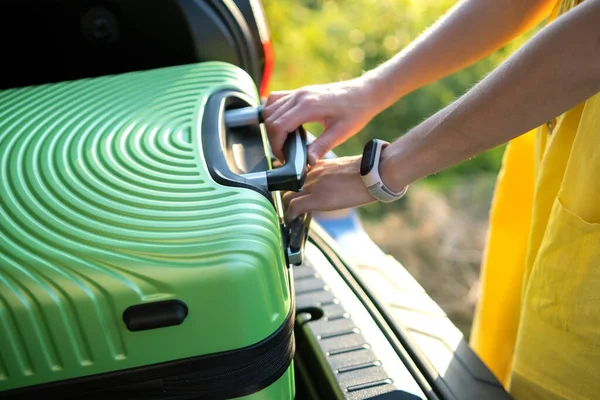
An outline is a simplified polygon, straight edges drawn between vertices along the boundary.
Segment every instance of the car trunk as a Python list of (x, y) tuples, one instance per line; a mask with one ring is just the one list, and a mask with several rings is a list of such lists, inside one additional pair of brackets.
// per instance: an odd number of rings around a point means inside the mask
[[(351, 257), (326, 231), (318, 222), (312, 222), (304, 265), (293, 267), (297, 307), (296, 328), (297, 353), (295, 358), (298, 399), (327, 399), (338, 398), (359, 399), (374, 398), (397, 399), (501, 399), (510, 398), (499, 382), (469, 347), (460, 332), (437, 305), (399, 263), (390, 257), (375, 253), (364, 255), (372, 260), (367, 264)], [(362, 242), (370, 240), (366, 237), (361, 237)]]
[[(363, 257), (361, 261), (349, 255), (318, 221), (312, 221), (303, 264), (291, 267), (295, 285), (296, 317), (295, 333), (297, 345), (295, 361), (297, 399), (371, 398), (392, 399), (485, 399), (509, 398), (498, 381), (471, 350), (458, 330), (411, 276), (397, 261), (379, 254)], [(257, 87), (262, 87), (266, 56), (258, 38), (256, 23), (247, 23), (229, 2), (215, 0), (196, 2), (186, 0), (166, 1), (152, 7), (147, 0), (111, 0), (90, 2), (68, 1), (5, 0), (0, 18), (0, 30), (6, 38), (17, 37), (23, 40), (5, 41), (4, 55), (10, 60), (0, 81), (0, 89), (83, 78), (211, 60), (225, 61), (244, 68), (252, 77)], [(158, 25), (143, 24), (151, 20), (158, 21)], [(361, 237), (360, 241), (369, 242), (368, 237)], [(245, 16), (248, 7), (242, 8)]]

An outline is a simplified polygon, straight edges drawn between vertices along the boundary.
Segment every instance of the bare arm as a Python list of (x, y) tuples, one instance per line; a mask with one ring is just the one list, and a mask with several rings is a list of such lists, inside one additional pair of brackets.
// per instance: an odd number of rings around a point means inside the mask
[(311, 163), (360, 130), (378, 113), (411, 91), (450, 74), (490, 54), (539, 22), (548, 15), (554, 0), (462, 0), (442, 18), (410, 45), (390, 60), (360, 77), (349, 81), (301, 88), (295, 91), (275, 92), (270, 95), (264, 112), (270, 139), (275, 155), (281, 158), (283, 145), (286, 135), (300, 125), (309, 122), (320, 122), (324, 127), (323, 133), (311, 147)]
[[(453, 165), (518, 136), (571, 108), (600, 91), (600, 0), (586, 0), (545, 28), (504, 63), (463, 96), (401, 137), (384, 150), (380, 170), (383, 181), (393, 190), (398, 191), (407, 184)], [(302, 193), (286, 193), (284, 199), (289, 206), (286, 218), (291, 219), (304, 212), (316, 210), (333, 210), (366, 204), (374, 200), (367, 191), (359, 175), (360, 157), (346, 157), (341, 159), (323, 161), (311, 169)]]
[(492, 73), (462, 97), (396, 141), (386, 150), (382, 167), (383, 179), (388, 179), (392, 187), (401, 187), (405, 184), (441, 170), (507, 141), (551, 119), (600, 91), (600, 0), (587, 0), (552, 23)]
[(366, 73), (368, 84), (375, 95), (377, 108), (383, 109), (394, 103), (397, 99), (414, 90), (451, 74), (474, 63), (489, 55), (543, 20), (550, 12), (556, 0), (511, 0), (507, 1), (489, 0), (462, 0), (413, 42), (394, 57), (377, 68)]

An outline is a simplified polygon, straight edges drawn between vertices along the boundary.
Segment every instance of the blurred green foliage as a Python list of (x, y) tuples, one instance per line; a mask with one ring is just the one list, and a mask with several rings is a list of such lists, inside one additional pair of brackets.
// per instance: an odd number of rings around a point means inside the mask
[[(309, 84), (327, 83), (359, 76), (362, 72), (373, 68), (391, 57), (407, 45), (455, 4), (454, 0), (263, 0), (273, 40), (276, 64), (270, 90), (294, 89)], [(457, 98), (500, 63), (525, 40), (532, 35), (533, 31), (483, 60), (451, 76), (422, 88), (408, 95), (373, 119), (363, 131), (334, 150), (339, 155), (361, 154), (365, 141), (376, 137), (391, 141)], [(500, 146), (487, 152), (423, 180), (422, 183), (444, 190), (473, 174), (496, 173), (499, 169), (504, 146)], [(312, 124), (307, 126), (315, 135), (321, 132), (320, 126)]]

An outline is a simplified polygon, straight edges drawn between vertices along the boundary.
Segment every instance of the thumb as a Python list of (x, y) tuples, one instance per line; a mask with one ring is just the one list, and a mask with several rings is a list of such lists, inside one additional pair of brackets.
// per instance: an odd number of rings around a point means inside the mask
[(326, 130), (309, 145), (308, 152), (308, 160), (310, 165), (314, 165), (332, 149), (345, 140), (344, 132), (338, 125)]

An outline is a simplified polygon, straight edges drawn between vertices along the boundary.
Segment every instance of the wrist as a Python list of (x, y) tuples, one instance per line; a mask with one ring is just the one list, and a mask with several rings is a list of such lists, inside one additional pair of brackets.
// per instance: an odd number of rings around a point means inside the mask
[(379, 172), (382, 182), (391, 190), (395, 192), (399, 192), (410, 183), (405, 178), (406, 174), (396, 173), (403, 170), (401, 168), (397, 168), (395, 159), (396, 157), (393, 153), (393, 149), (388, 146), (382, 151), (380, 164), (379, 167)]
[(382, 151), (390, 144), (382, 139), (372, 139), (365, 145), (361, 159), (360, 172), (360, 177), (369, 193), (377, 200), (387, 203), (396, 201), (403, 197), (408, 187), (408, 186), (403, 187), (399, 190), (394, 190), (382, 179), (381, 172)]

